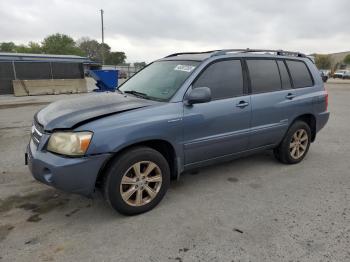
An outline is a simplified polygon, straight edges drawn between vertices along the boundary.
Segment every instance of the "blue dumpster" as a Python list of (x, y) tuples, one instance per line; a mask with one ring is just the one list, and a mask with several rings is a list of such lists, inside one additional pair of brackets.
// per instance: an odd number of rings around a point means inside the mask
[(92, 91), (99, 92), (110, 91), (114, 92), (115, 91), (117, 86), (118, 86), (118, 70), (90, 70), (89, 72), (90, 76), (94, 78), (97, 81), (96, 86), (99, 88)]

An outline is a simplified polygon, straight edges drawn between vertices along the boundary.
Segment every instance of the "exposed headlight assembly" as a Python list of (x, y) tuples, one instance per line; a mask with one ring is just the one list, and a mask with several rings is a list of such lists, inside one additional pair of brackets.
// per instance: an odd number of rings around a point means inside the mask
[(93, 134), (92, 132), (54, 132), (51, 136), (48, 143), (47, 150), (51, 152), (69, 156), (80, 156), (84, 155), (88, 148)]

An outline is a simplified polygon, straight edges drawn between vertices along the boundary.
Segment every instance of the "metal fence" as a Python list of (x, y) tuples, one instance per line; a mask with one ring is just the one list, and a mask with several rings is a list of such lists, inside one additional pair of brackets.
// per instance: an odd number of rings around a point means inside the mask
[(128, 78), (132, 76), (143, 68), (144, 67), (137, 67), (129, 65), (104, 65), (103, 64), (102, 69), (112, 69), (119, 70), (119, 78)]
[(13, 92), (12, 80), (18, 79), (19, 80), (49, 79), (79, 79), (84, 78), (83, 66), (82, 63), (59, 62), (25, 61), (12, 61), (10, 62), (0, 62), (0, 94), (12, 94)]
[(0, 65), (0, 94), (9, 94), (13, 93), (12, 82), (13, 78), (14, 80), (15, 78), (13, 67), (13, 63), (11, 62), (1, 62)]

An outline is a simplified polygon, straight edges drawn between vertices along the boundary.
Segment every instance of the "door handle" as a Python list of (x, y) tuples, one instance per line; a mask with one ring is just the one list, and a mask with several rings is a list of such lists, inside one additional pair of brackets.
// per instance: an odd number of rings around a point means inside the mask
[(241, 101), (237, 104), (236, 103), (236, 107), (243, 108), (249, 105), (250, 104), (246, 101), (243, 100)]
[(291, 100), (296, 97), (296, 95), (292, 93), (288, 93), (286, 96), (286, 99), (290, 99)]

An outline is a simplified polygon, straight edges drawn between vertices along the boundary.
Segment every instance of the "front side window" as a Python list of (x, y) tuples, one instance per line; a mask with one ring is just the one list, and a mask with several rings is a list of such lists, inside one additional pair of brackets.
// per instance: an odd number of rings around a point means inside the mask
[(134, 76), (118, 88), (120, 91), (133, 94), (147, 99), (163, 101), (167, 101), (174, 95), (184, 82), (192, 73), (199, 63), (196, 61), (157, 61), (148, 66)]
[(248, 69), (251, 83), (252, 93), (261, 93), (273, 91), (277, 90), (281, 90), (281, 82), (277, 64), (275, 60), (259, 59), (255, 60), (251, 59), (248, 59), (247, 62)]
[(222, 99), (229, 98), (237, 96), (241, 96), (243, 93), (243, 80), (242, 69), (240, 60), (228, 60), (216, 62), (208, 66), (202, 74), (198, 78), (193, 85), (193, 88), (200, 87), (207, 87), (211, 89), (212, 100)]
[(286, 60), (287, 65), (289, 69), (294, 86), (294, 88), (298, 88), (309, 87), (313, 85), (313, 82), (310, 74), (307, 68), (305, 63), (298, 61)]

